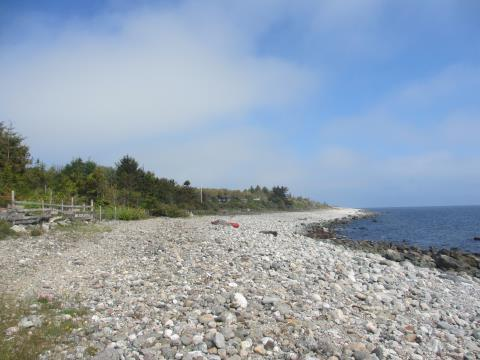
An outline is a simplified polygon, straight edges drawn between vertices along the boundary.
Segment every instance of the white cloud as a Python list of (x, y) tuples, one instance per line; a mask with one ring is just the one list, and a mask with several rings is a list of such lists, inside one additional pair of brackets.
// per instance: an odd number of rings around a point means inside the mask
[[(298, 184), (302, 181), (302, 165), (291, 154), (288, 148), (282, 147), (270, 133), (252, 127), (232, 126), (231, 127), (211, 132), (205, 132), (188, 142), (173, 144), (169, 142), (144, 146), (136, 149), (133, 155), (140, 159), (147, 169), (158, 169), (158, 175), (175, 174), (179, 181), (190, 179), (195, 186), (228, 187), (246, 188), (256, 184), (268, 186)], [(302, 188), (296, 188), (301, 192)]]
[[(168, 10), (144, 10), (105, 16), (80, 24), (72, 25), (64, 29), (51, 42), (36, 46), (34, 37), (20, 48), (6, 45), (0, 50), (0, 105), (2, 118), (13, 121), (17, 128), (40, 146), (54, 141), (59, 145), (72, 145), (81, 142), (89, 146), (99, 142), (122, 142), (131, 138), (182, 131), (249, 112), (263, 107), (282, 106), (303, 93), (309, 82), (306, 71), (281, 59), (255, 55), (248, 44), (255, 41), (256, 33), (239, 31), (229, 26), (227, 13), (212, 14), (205, 10), (199, 17), (187, 6)], [(214, 25), (197, 27), (198, 23), (207, 24), (209, 20)]]

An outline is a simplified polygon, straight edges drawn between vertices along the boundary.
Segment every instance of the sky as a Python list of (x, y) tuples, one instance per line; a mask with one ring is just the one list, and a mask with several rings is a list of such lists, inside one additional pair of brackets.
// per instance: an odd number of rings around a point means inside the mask
[(202, 1), (44, 0), (0, 0), (0, 121), (12, 124), (25, 137), (33, 156), (50, 165), (63, 165), (77, 156), (111, 166), (125, 154), (135, 157), (144, 168), (179, 182), (189, 179), (194, 186), (236, 188), (246, 188), (252, 185), (286, 185), (292, 193), (337, 205), (361, 207), (452, 205), (480, 204), (480, 2), (476, 0), (361, 0), (339, 1), (315, 0), (206, 0)]

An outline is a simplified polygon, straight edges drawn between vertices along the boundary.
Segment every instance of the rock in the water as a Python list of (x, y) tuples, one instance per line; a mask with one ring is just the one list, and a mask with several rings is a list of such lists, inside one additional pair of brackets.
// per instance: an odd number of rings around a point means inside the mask
[(391, 249), (390, 249), (385, 252), (384, 257), (389, 260), (393, 261), (400, 262), (404, 260), (404, 256), (399, 253), (398, 251)]
[(461, 265), (458, 261), (448, 255), (440, 254), (436, 256), (435, 255), (434, 259), (437, 266), (441, 269), (446, 270), (453, 269), (457, 269), (461, 267)]

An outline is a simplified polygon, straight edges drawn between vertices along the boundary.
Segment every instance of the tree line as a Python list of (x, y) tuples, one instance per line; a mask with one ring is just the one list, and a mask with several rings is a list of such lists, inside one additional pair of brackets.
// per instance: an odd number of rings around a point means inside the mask
[(143, 169), (133, 157), (125, 155), (113, 166), (102, 166), (93, 161), (77, 158), (62, 167), (48, 167), (39, 160), (34, 161), (24, 138), (12, 127), (0, 122), (0, 206), (5, 206), (8, 201), (10, 191), (14, 189), (19, 198), (49, 201), (51, 199), (57, 202), (74, 198), (76, 203), (87, 203), (91, 200), (105, 206), (122, 206), (146, 209), (153, 216), (182, 216), (188, 211), (214, 212), (224, 209), (281, 210), (290, 209), (305, 209), (318, 207), (322, 205), (304, 198), (291, 196), (286, 186), (276, 186), (271, 189), (258, 186), (244, 190), (206, 189), (201, 190), (192, 186), (188, 180), (178, 184), (175, 180), (157, 176), (153, 172)]

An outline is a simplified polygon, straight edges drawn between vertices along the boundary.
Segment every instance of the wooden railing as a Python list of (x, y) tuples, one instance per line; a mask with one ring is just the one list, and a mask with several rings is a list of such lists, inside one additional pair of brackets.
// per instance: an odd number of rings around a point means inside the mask
[(55, 216), (60, 216), (72, 219), (91, 220), (97, 219), (102, 220), (102, 209), (100, 205), (98, 209), (99, 211), (97, 215), (93, 200), (91, 200), (89, 205), (84, 204), (80, 205), (74, 205), (74, 200), (72, 197), (70, 204), (66, 204), (62, 201), (60, 204), (56, 204), (50, 201), (49, 202), (41, 201), (24, 201), (16, 200), (15, 195), (15, 191), (11, 191), (11, 195), (10, 204), (8, 208), (0, 213), (0, 218), (11, 222), (14, 224), (26, 224), (39, 223), (44, 221), (48, 221)]

